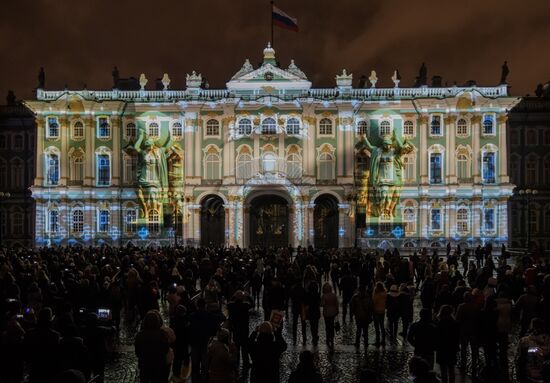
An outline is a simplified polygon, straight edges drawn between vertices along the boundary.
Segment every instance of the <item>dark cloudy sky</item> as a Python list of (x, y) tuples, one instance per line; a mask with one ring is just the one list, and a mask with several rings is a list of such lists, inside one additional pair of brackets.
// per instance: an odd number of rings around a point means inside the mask
[[(222, 87), (248, 57), (255, 66), (261, 59), (261, 51), (269, 39), (269, 0), (3, 0), (0, 5), (0, 94), (2, 102), (8, 89), (14, 89), (19, 98), (32, 97), (39, 67), (46, 67), (46, 89), (74, 88), (105, 89), (112, 85), (111, 70), (117, 64), (122, 77), (137, 76), (143, 71), (151, 81), (166, 72), (171, 76), (173, 88), (184, 88), (185, 74), (195, 69), (207, 77), (212, 88)], [(345, 68), (357, 78), (375, 69), (383, 85), (389, 83), (393, 69), (399, 68), (404, 86), (411, 85), (421, 63), (425, 61), (428, 67), (428, 77), (441, 74), (444, 82), (461, 84), (473, 78), (481, 85), (498, 84), (502, 62), (507, 59), (510, 67), (509, 82), (515, 95), (532, 94), (537, 83), (550, 80), (550, 0), (279, 0), (275, 4), (299, 20), (300, 33), (275, 29), (275, 46), (280, 64), (286, 68), (291, 57), (306, 72), (315, 87), (333, 87), (335, 74)]]

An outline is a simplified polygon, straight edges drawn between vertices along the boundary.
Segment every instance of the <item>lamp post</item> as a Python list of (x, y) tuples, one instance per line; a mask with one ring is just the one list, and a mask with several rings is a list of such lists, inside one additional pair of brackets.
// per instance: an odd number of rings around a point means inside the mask
[(529, 251), (530, 247), (531, 232), (531, 228), (530, 224), (531, 224), (530, 210), (531, 203), (534, 197), (538, 194), (538, 190), (534, 189), (526, 188), (528, 189), (521, 189), (517, 192), (523, 199), (523, 205), (527, 210), (527, 215), (526, 232), (527, 236), (526, 245), (527, 250)]
[[(7, 217), (2, 217), (2, 221), (0, 224), (0, 248), (1, 248), (3, 243), (2, 232), (3, 228), (2, 225), (4, 222), (5, 219), (6, 223), (7, 226)], [(0, 192), (0, 203), (5, 200), (10, 198), (11, 196), (12, 195), (8, 192)]]

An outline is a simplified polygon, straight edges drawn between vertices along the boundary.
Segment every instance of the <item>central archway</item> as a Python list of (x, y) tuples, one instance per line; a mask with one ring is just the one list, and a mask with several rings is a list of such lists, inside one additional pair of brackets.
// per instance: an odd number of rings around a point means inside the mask
[(201, 246), (212, 246), (214, 247), (223, 246), (225, 242), (225, 212), (223, 199), (216, 195), (207, 195), (201, 202), (200, 220), (201, 238)]
[(252, 199), (250, 203), (249, 236), (249, 242), (250, 246), (272, 247), (286, 247), (289, 243), (289, 205), (287, 200), (281, 196), (269, 194), (270, 195), (261, 195)]
[(338, 229), (339, 221), (338, 202), (334, 196), (327, 194), (323, 194), (316, 198), (314, 211), (315, 247), (318, 248), (338, 248)]

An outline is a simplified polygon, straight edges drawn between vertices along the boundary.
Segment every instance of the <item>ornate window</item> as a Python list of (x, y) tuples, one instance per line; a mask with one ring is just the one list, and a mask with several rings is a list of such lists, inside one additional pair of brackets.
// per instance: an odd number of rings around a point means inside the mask
[(96, 154), (97, 178), (97, 186), (109, 186), (111, 183), (111, 173), (110, 158), (110, 154), (102, 152)]
[(402, 157), (403, 161), (404, 177), (404, 181), (408, 183), (416, 181), (416, 154), (417, 153), (413, 152)]
[(407, 137), (413, 137), (415, 136), (414, 125), (413, 121), (409, 120), (407, 120), (404, 122), (403, 129), (403, 135)]
[(98, 125), (98, 138), (110, 138), (111, 136), (111, 128), (108, 117), (98, 117), (97, 123)]
[(268, 117), (263, 120), (261, 126), (261, 133), (265, 135), (269, 135), (276, 134), (276, 122), (274, 118)]
[(495, 119), (494, 115), (490, 114), (487, 114), (483, 116), (483, 134), (486, 135), (494, 135), (495, 133)]
[(133, 184), (137, 179), (137, 174), (138, 160), (136, 156), (126, 155), (125, 154), (124, 161), (124, 181), (129, 184)]
[(212, 148), (205, 154), (205, 165), (204, 172), (205, 179), (210, 180), (214, 180), (221, 179), (221, 164), (220, 155)]
[(442, 177), (443, 153), (430, 153), (430, 184), (441, 184), (443, 180)]
[(84, 214), (82, 210), (80, 209), (74, 209), (72, 215), (72, 233), (77, 234), (79, 234), (83, 233), (84, 229)]
[(160, 137), (160, 128), (158, 123), (154, 122), (150, 123), (149, 123), (147, 131), (148, 136), (151, 138), (155, 139)]
[(137, 210), (134, 208), (130, 208), (126, 210), (125, 217), (125, 232), (128, 233), (135, 233), (137, 230)]
[(487, 231), (495, 231), (495, 226), (496, 228), (495, 221), (495, 209), (491, 207), (492, 208), (485, 208), (484, 213), (484, 230)]
[(136, 125), (134, 122), (130, 122), (126, 125), (125, 134), (128, 139), (135, 139), (135, 138), (137, 135), (137, 130)]
[(416, 211), (414, 207), (412, 206), (407, 206), (403, 211), (403, 217), (405, 229), (405, 233), (408, 237), (409, 236), (413, 235), (416, 231)]
[(84, 164), (85, 158), (84, 153), (80, 150), (74, 150), (70, 158), (70, 178), (71, 182), (76, 183), (82, 182), (84, 178)]
[(110, 229), (110, 211), (106, 209), (100, 209), (98, 213), (98, 232), (103, 233), (108, 233)]
[(48, 117), (47, 120), (47, 138), (58, 138), (60, 133), (58, 117)]
[(465, 137), (469, 136), (469, 128), (466, 119), (462, 118), (461, 118), (457, 121), (456, 128), (456, 132), (457, 136), (461, 137)]
[(356, 129), (356, 134), (359, 135), (368, 135), (368, 125), (367, 121), (363, 120), (361, 120), (357, 122)]
[(465, 234), (469, 232), (469, 212), (467, 208), (463, 207), (462, 207), (457, 210), (456, 218), (457, 226), (457, 232), (460, 234)]
[(287, 172), (287, 177), (291, 179), (296, 179), (301, 177), (302, 173), (302, 160), (301, 156), (297, 153), (291, 153), (287, 156), (286, 161)]
[(379, 218), (379, 229), (382, 234), (386, 234), (386, 235), (390, 233), (392, 229), (392, 225), (391, 216), (387, 214), (381, 214)]
[(220, 134), (220, 132), (219, 121), (215, 119), (209, 119), (206, 124), (206, 130), (205, 135), (209, 137), (213, 137), (221, 135)]
[(430, 229), (433, 231), (442, 231), (442, 213), (440, 208), (432, 208), (430, 212)]
[(320, 153), (318, 163), (319, 161), (319, 171), (318, 180), (334, 180), (334, 171), (335, 165), (334, 156), (330, 153), (324, 152)]
[(75, 121), (73, 125), (73, 139), (83, 139), (84, 137), (84, 125), (82, 121)]
[(46, 181), (47, 185), (53, 186), (59, 184), (60, 164), (59, 154), (52, 150), (46, 154)]
[(492, 184), (496, 182), (496, 152), (484, 152), (482, 158), (482, 174), (483, 182), (488, 184)]
[(430, 121), (430, 135), (433, 136), (441, 136), (443, 135), (442, 126), (442, 116), (440, 115), (432, 115)]
[(291, 118), (287, 120), (286, 127), (287, 134), (292, 135), (299, 135), (300, 133), (300, 123), (298, 119), (296, 118)]
[(148, 214), (148, 227), (149, 233), (154, 234), (158, 234), (160, 231), (160, 216), (158, 211), (154, 209), (151, 209)]
[(319, 135), (332, 135), (333, 133), (333, 126), (332, 121), (328, 118), (324, 118), (320, 120), (319, 125)]
[(252, 156), (248, 153), (243, 153), (238, 156), (237, 161), (237, 167), (236, 178), (239, 180), (246, 181), (252, 177)]
[(183, 127), (181, 122), (176, 121), (176, 122), (173, 123), (171, 129), (171, 134), (175, 139), (179, 139), (183, 137)]
[(392, 131), (391, 125), (390, 121), (384, 120), (380, 122), (379, 129), (379, 133), (380, 137), (391, 135)]
[(241, 135), (250, 135), (252, 131), (252, 125), (251, 120), (247, 118), (244, 118), (239, 120), (238, 129), (238, 134)]
[(459, 182), (471, 182), (471, 157), (469, 151), (463, 147), (457, 150), (456, 167), (456, 171), (457, 177)]
[(48, 211), (48, 219), (47, 226), (48, 232), (52, 234), (56, 234), (60, 231), (59, 218), (59, 214), (58, 210), (54, 209)]

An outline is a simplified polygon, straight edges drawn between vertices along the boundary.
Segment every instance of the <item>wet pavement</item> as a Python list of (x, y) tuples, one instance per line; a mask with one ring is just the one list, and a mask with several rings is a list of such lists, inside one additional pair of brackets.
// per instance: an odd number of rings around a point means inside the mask
[[(291, 320), (286, 322), (283, 333), (288, 345), (287, 351), (283, 354), (281, 362), (281, 382), (287, 382), (289, 374), (297, 365), (300, 352), (306, 348), (311, 350), (315, 353), (316, 361), (325, 382), (358, 382), (361, 370), (367, 368), (375, 371), (379, 377), (381, 382), (412, 382), (407, 367), (407, 362), (413, 353), (413, 348), (399, 337), (396, 341), (386, 341), (386, 347), (377, 347), (370, 343), (366, 352), (362, 344), (360, 350), (354, 346), (355, 336), (355, 325), (350, 323), (342, 323), (342, 328), (336, 336), (334, 349), (332, 353), (325, 344), (324, 324), (321, 318), (319, 329), (319, 344), (316, 348), (311, 345), (311, 335), (308, 327), (308, 334), (309, 344), (304, 347), (301, 343), (301, 325), (298, 326), (298, 345), (292, 345)], [(122, 326), (120, 336), (116, 344), (115, 349), (106, 368), (106, 382), (134, 383), (139, 381), (137, 364), (133, 344), (136, 328), (127, 324)], [(251, 314), (251, 330), (264, 320), (261, 309)], [(457, 368), (457, 383), (465, 383), (478, 381), (471, 378), (469, 371), (465, 374), (460, 374)], [(513, 335), (509, 349), (510, 361), (513, 361), (513, 354), (517, 337)], [(370, 324), (369, 342), (374, 343), (375, 339), (374, 326)], [(417, 298), (415, 306), (415, 321), (418, 317), (419, 301)], [(249, 382), (244, 371), (242, 382)], [(494, 380), (494, 377), (485, 381), (504, 381), (500, 379)], [(484, 360), (481, 349), (480, 363)], [(162, 309), (165, 315), (166, 306)]]

